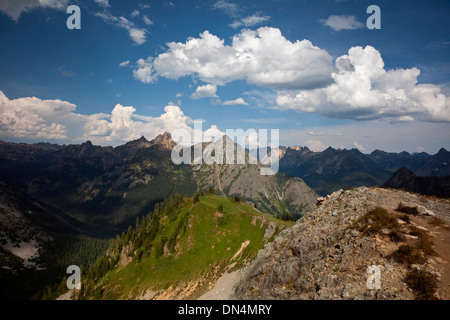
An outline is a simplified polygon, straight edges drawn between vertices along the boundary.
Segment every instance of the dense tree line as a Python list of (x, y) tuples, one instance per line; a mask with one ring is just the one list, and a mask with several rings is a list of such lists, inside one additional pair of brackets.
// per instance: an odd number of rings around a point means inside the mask
[[(34, 295), (32, 299), (54, 299), (67, 290), (66, 283), (66, 271), (68, 266), (73, 265), (79, 266), (82, 271), (87, 270), (95, 263), (99, 256), (104, 253), (108, 246), (108, 239), (95, 238), (84, 235), (69, 235), (65, 236), (58, 236), (52, 241), (46, 244), (39, 252), (39, 264), (46, 268), (39, 276), (46, 278), (48, 282), (46, 286)], [(56, 279), (64, 279), (60, 282), (53, 280)]]

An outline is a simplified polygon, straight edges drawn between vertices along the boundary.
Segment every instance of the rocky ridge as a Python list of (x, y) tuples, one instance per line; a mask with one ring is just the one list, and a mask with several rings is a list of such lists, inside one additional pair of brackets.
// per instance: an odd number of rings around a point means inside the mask
[[(449, 299), (449, 287), (448, 248), (450, 217), (450, 201), (428, 197), (402, 191), (362, 187), (356, 189), (335, 192), (325, 198), (320, 199), (318, 208), (304, 216), (291, 228), (280, 233), (275, 240), (259, 252), (257, 258), (250, 267), (242, 271), (241, 279), (235, 287), (231, 298), (236, 299), (410, 299), (417, 298), (417, 293), (406, 280), (411, 273), (424, 271), (428, 275), (437, 280), (437, 288), (432, 297)], [(379, 266), (381, 274), (381, 286), (379, 290), (367, 289), (368, 269), (372, 265)], [(367, 213), (381, 208), (387, 209), (384, 216), (389, 218), (390, 224), (379, 229), (375, 228), (376, 221), (369, 218)], [(411, 248), (419, 252), (416, 257), (419, 262), (405, 262), (398, 259), (401, 248)], [(401, 202), (420, 209), (416, 211), (416, 215), (405, 215), (395, 211)], [(433, 243), (428, 252), (419, 250), (421, 240), (429, 237)], [(399, 235), (395, 242), (392, 235), (394, 231)]]

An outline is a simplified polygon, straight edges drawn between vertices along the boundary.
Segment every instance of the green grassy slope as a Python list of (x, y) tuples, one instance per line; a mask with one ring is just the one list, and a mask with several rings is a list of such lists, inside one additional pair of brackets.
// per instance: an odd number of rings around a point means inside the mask
[[(186, 199), (180, 196), (161, 205), (161, 213), (157, 207), (153, 215), (149, 215), (140, 222), (137, 229), (129, 231), (111, 245), (108, 255), (87, 273), (83, 286), (84, 298), (91, 299), (121, 299), (136, 298), (149, 289), (158, 293), (159, 298), (196, 298), (208, 290), (211, 283), (226, 271), (236, 270), (255, 258), (259, 250), (279, 232), (294, 223), (277, 220), (240, 202), (207, 193), (200, 197), (198, 202), (193, 198)], [(274, 232), (268, 232), (265, 239), (266, 229), (271, 222)], [(182, 293), (181, 288), (190, 288)]]

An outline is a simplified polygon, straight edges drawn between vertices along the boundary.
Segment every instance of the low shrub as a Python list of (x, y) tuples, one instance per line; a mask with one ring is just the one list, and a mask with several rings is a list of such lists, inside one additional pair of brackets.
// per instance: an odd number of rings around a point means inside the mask
[(402, 214), (404, 215), (399, 216), (399, 219), (407, 223), (411, 223), (409, 222), (411, 221), (409, 216), (406, 214)]
[(436, 275), (430, 273), (430, 272), (423, 270), (413, 269), (405, 276), (405, 281), (412, 290), (414, 290), (416, 297), (416, 299), (421, 300), (436, 300), (437, 298), (435, 295), (438, 285), (438, 281)]
[(412, 227), (411, 230), (410, 234), (414, 236), (417, 236), (419, 241), (418, 242), (417, 247), (423, 251), (425, 255), (432, 255), (430, 256), (436, 255), (436, 252), (433, 247), (433, 243), (428, 233), (427, 232), (416, 227)]
[(419, 213), (417, 207), (413, 207), (405, 206), (400, 202), (397, 207), (396, 211), (412, 215), (418, 215)]
[(402, 245), (397, 249), (399, 250), (394, 251), (391, 256), (398, 263), (411, 265), (412, 264), (421, 264), (425, 262), (425, 259), (419, 250), (418, 250), (412, 246), (407, 244), (403, 245)]
[(399, 232), (394, 230), (389, 233), (389, 238), (390, 236), (391, 241), (396, 242), (401, 242), (406, 240), (405, 236)]
[[(394, 216), (389, 214), (385, 208), (378, 207), (368, 212), (363, 216), (359, 219), (355, 223), (358, 230), (359, 231), (367, 235), (372, 234), (378, 233), (382, 229), (394, 229), (398, 227), (398, 219)], [(370, 219), (371, 223), (368, 223)]]

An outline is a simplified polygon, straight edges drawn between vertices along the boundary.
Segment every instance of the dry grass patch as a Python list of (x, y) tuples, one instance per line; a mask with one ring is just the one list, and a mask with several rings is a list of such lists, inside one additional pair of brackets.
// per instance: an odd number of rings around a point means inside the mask
[(437, 298), (435, 294), (438, 287), (438, 280), (436, 275), (424, 270), (412, 269), (414, 270), (409, 271), (405, 278), (405, 281), (412, 290), (414, 290), (416, 297), (416, 299), (421, 300), (436, 300)]
[(397, 207), (396, 211), (412, 215), (418, 215), (419, 213), (417, 207), (411, 207), (403, 205), (402, 202), (400, 202)]
[(409, 265), (414, 264), (421, 264), (425, 262), (426, 260), (425, 258), (420, 251), (416, 248), (408, 244), (404, 244), (406, 245), (401, 245), (398, 249), (391, 254), (391, 257), (397, 262), (401, 264), (405, 264)]
[(378, 207), (368, 212), (354, 223), (354, 227), (359, 231), (366, 235), (370, 235), (375, 234), (381, 231), (381, 229), (395, 229), (399, 226), (397, 217), (388, 213), (386, 209)]

